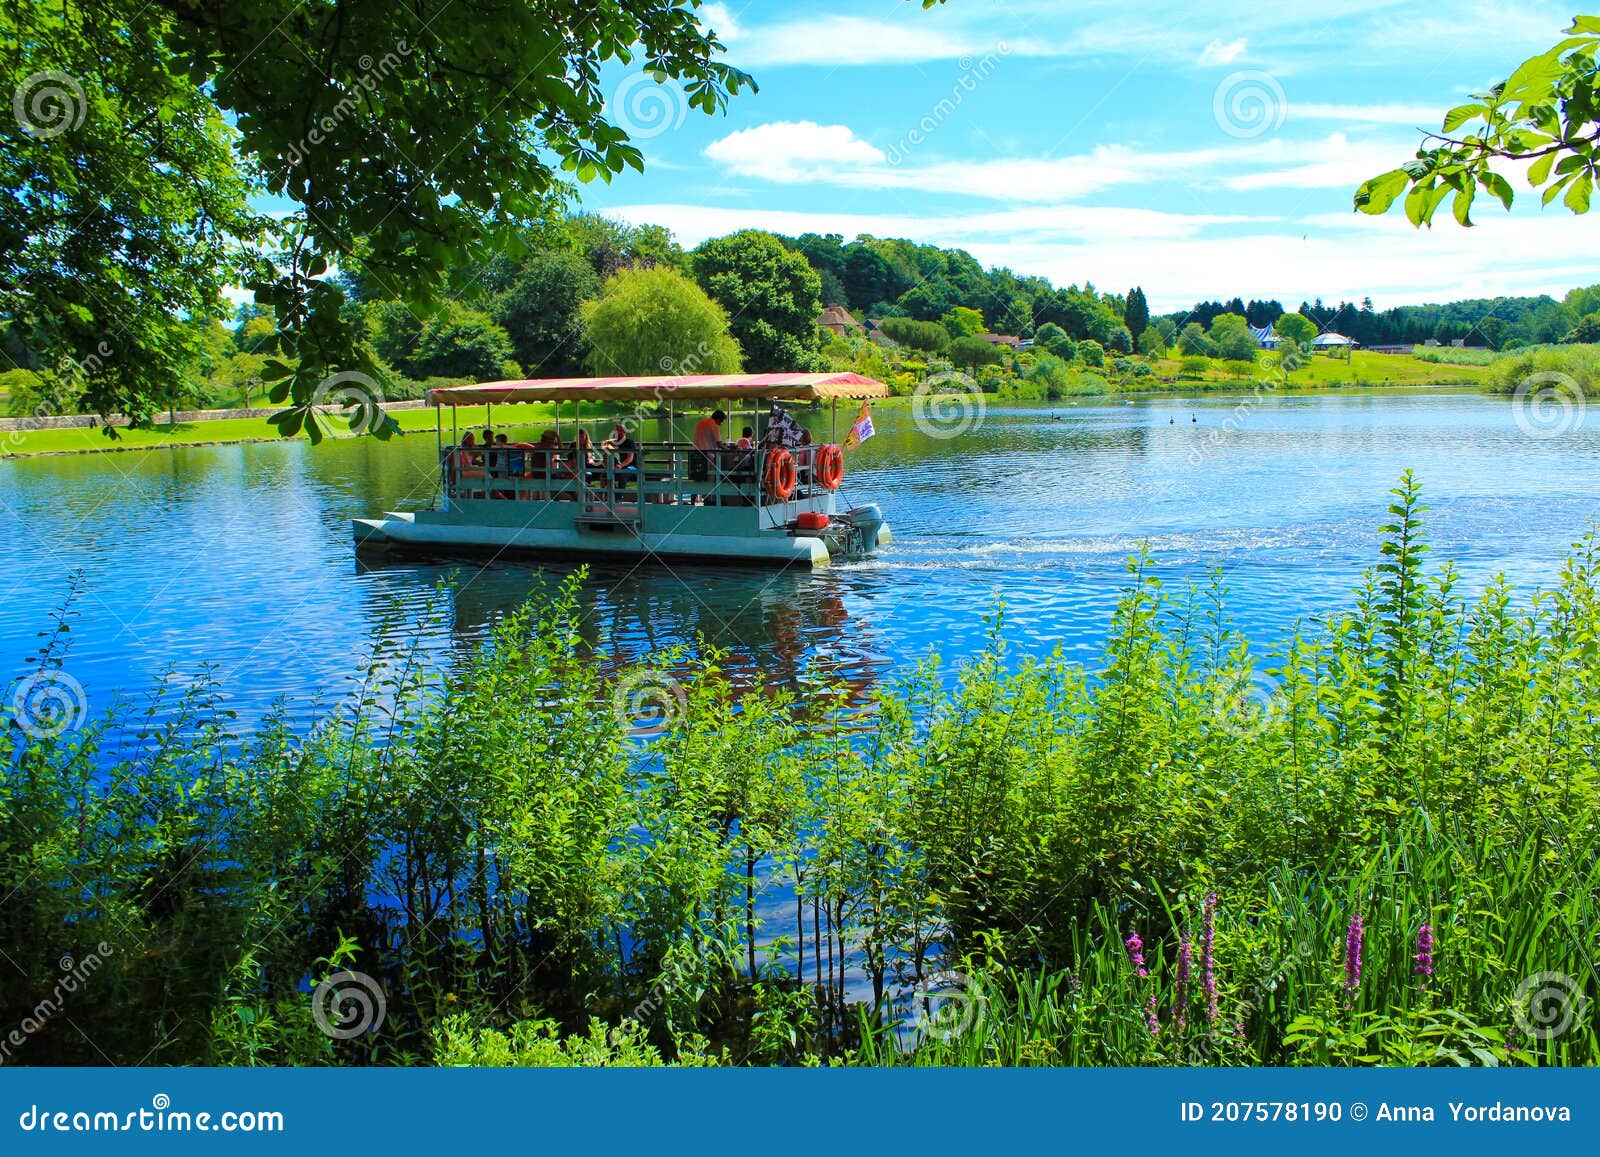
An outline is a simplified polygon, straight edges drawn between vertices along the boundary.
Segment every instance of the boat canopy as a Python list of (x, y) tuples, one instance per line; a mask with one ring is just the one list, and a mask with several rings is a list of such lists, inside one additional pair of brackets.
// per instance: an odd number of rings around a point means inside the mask
[(800, 401), (885, 398), (891, 395), (887, 385), (853, 372), (834, 373), (772, 373), (750, 374), (552, 378), (493, 382), (429, 390), (428, 401), (434, 405), (453, 406), (512, 403), (587, 401), (622, 403), (666, 402), (679, 399), (700, 400), (747, 400)]

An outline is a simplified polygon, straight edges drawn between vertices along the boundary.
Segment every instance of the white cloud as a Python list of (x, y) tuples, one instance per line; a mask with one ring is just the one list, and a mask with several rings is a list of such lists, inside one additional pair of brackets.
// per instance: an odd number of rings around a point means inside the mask
[(1220, 177), (1215, 183), (1221, 188), (1238, 192), (1272, 189), (1344, 189), (1353, 192), (1366, 179), (1394, 168), (1408, 157), (1407, 151), (1383, 141), (1352, 143), (1340, 132), (1309, 144), (1285, 148), (1280, 155), (1289, 164)]
[(811, 121), (785, 122), (768, 123), (732, 133), (715, 141), (704, 150), (705, 156), (735, 174), (788, 183), (806, 180), (825, 170), (846, 170), (885, 163), (886, 157), (882, 151), (858, 137), (845, 125), (821, 125)]
[(1600, 256), (1586, 245), (1589, 224), (1568, 214), (1498, 216), (1469, 231), (1446, 221), (1432, 230), (1415, 230), (1399, 216), (1374, 218), (1354, 213), (1318, 214), (1295, 219), (1169, 214), (1114, 207), (1033, 207), (964, 216), (889, 215), (745, 209), (683, 204), (640, 204), (607, 210), (628, 221), (666, 224), (687, 245), (746, 226), (793, 234), (809, 231), (896, 237), (967, 249), (982, 262), (1048, 278), (1059, 284), (1090, 282), (1109, 288), (1143, 284), (1154, 308), (1168, 311), (1223, 294), (1278, 299), (1289, 305), (1320, 296), (1326, 300), (1373, 298), (1380, 306), (1514, 293), (1562, 293), (1573, 285), (1600, 282)]
[(1352, 61), (1370, 66), (1417, 59), (1504, 60), (1502, 75), (1524, 56), (1553, 44), (1571, 16), (1553, 0), (1436, 0), (1422, 13), (1412, 0), (1345, 0), (1336, 11), (1278, 0), (1237, 0), (1223, 16), (1208, 8), (1195, 11), (1173, 6), (1111, 8), (1097, 0), (1009, 0), (1004, 6), (948, 5), (924, 12), (917, 4), (897, 4), (883, 17), (809, 11), (803, 16), (747, 23), (743, 8), (734, 22), (726, 2), (702, 7), (728, 47), (729, 62), (747, 68), (874, 66), (950, 60), (995, 49), (997, 34), (1020, 56), (1129, 58), (1181, 65), (1228, 65), (1248, 47), (1255, 58), (1273, 60), (1279, 74), (1325, 64), (1347, 69)]
[[(888, 65), (952, 59), (993, 51), (998, 46), (993, 34), (964, 33), (910, 8), (890, 20), (835, 14), (808, 15), (805, 19), (741, 28), (735, 37), (726, 36), (729, 62), (741, 68), (773, 67), (794, 65), (837, 66)], [(1049, 55), (1044, 46), (1030, 39), (1030, 55)]]
[(682, 244), (689, 245), (748, 226), (789, 234), (820, 230), (852, 237), (861, 233), (918, 238), (950, 237), (949, 244), (1012, 238), (1025, 243), (1082, 242), (1110, 236), (1155, 241), (1172, 241), (1195, 237), (1208, 228), (1227, 225), (1238, 226), (1269, 222), (1277, 219), (1237, 215), (1173, 213), (1129, 207), (1033, 206), (954, 216), (882, 213), (860, 214), (666, 203), (621, 206), (605, 212), (633, 223), (660, 223), (672, 229)]
[(735, 15), (726, 4), (713, 1), (701, 5), (697, 15), (702, 24), (712, 30), (725, 45), (733, 45), (743, 36), (743, 29)]
[(1287, 120), (1329, 120), (1352, 124), (1376, 124), (1412, 127), (1431, 127), (1439, 124), (1445, 111), (1444, 107), (1398, 104), (1369, 104), (1359, 105), (1307, 102), (1288, 102), (1287, 109)]
[(1354, 188), (1364, 179), (1391, 168), (1407, 155), (1406, 147), (1379, 141), (1351, 142), (1341, 133), (1293, 142), (1275, 138), (1164, 152), (1121, 145), (1102, 145), (1085, 152), (1057, 157), (1010, 157), (952, 160), (930, 156), (924, 161), (915, 142), (938, 143), (935, 133), (903, 139), (885, 152), (855, 134), (847, 125), (800, 122), (772, 122), (730, 134), (708, 145), (703, 154), (731, 174), (784, 184), (817, 183), (849, 188), (972, 196), (1003, 202), (1060, 203), (1106, 190), (1181, 179), (1200, 187), (1245, 191), (1272, 188)]
[(1202, 51), (1199, 62), (1202, 66), (1230, 64), (1244, 54), (1247, 46), (1247, 39), (1241, 38), (1225, 43), (1219, 39), (1212, 39)]

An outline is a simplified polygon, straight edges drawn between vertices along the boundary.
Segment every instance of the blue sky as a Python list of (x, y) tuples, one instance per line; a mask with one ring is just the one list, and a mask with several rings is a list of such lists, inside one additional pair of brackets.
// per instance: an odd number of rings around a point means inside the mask
[(1473, 230), (1445, 221), (1419, 234), (1398, 213), (1376, 220), (1350, 211), (1359, 181), (1409, 159), (1422, 127), (1558, 39), (1574, 10), (1546, 3), (1416, 2), (1148, 4), (1123, 8), (1074, 0), (957, 0), (927, 12), (914, 0), (806, 5), (726, 0), (701, 9), (728, 47), (728, 61), (755, 74), (761, 92), (737, 96), (725, 116), (706, 117), (631, 68), (610, 70), (611, 111), (646, 151), (647, 171), (583, 187), (585, 208), (669, 226), (686, 245), (742, 227), (897, 236), (968, 249), (984, 263), (1118, 291), (1140, 283), (1157, 309), (1178, 308), (1208, 297), (1371, 298), (1379, 305), (1567, 289), (1600, 281), (1600, 220), (1540, 208), (1522, 181), (1512, 214), (1480, 201)]

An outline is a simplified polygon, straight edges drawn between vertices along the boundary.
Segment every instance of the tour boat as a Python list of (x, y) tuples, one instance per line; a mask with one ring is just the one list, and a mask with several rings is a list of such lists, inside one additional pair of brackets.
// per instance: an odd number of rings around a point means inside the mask
[[(431, 390), (427, 399), (438, 409), (440, 500), (430, 509), (352, 520), (357, 551), (491, 552), (818, 566), (863, 556), (892, 541), (880, 507), (841, 502), (845, 455), (838, 438), (838, 401), (886, 398), (890, 390), (880, 382), (855, 373), (757, 374), (571, 378), (496, 382)], [(492, 426), (496, 406), (519, 403), (555, 403), (554, 441), (474, 445), (457, 431), (457, 407), (485, 405)], [(784, 430), (771, 430), (763, 410), (771, 404), (829, 402), (833, 408), (833, 442), (807, 445), (776, 445)], [(674, 439), (674, 420), (685, 405), (702, 418), (719, 409), (732, 413), (719, 438), (731, 445), (744, 424), (755, 428), (755, 449), (720, 447), (709, 451)], [(579, 468), (575, 422), (561, 425), (562, 407), (570, 402), (577, 420), (583, 403), (628, 407), (632, 416), (610, 417), (597, 410), (589, 426), (603, 429)], [(633, 456), (600, 447), (615, 423), (621, 423), (634, 442)], [(656, 442), (637, 436), (651, 420), (663, 424)], [(449, 445), (445, 441), (444, 406), (451, 408)]]

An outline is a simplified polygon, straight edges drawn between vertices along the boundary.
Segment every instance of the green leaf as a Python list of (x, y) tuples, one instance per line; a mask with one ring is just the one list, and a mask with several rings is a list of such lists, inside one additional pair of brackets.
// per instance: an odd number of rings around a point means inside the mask
[(1469, 215), (1469, 211), (1475, 195), (1473, 189), (1469, 187), (1460, 190), (1455, 193), (1452, 208), (1453, 214), (1457, 222), (1464, 227), (1473, 227)]
[(1443, 133), (1452, 133), (1467, 121), (1481, 117), (1486, 117), (1489, 111), (1486, 105), (1480, 104), (1468, 104), (1451, 109), (1444, 117), (1442, 128)]
[(1563, 200), (1567, 207), (1577, 214), (1585, 214), (1589, 208), (1594, 178), (1586, 172), (1578, 175), (1572, 182)]
[(1432, 191), (1431, 185), (1425, 184), (1417, 184), (1408, 194), (1405, 201), (1405, 211), (1408, 219), (1413, 225), (1420, 226), (1426, 220), (1426, 216), (1429, 210), (1428, 205)]
[(1549, 205), (1573, 179), (1573, 175), (1569, 174), (1568, 176), (1560, 178), (1550, 184), (1546, 189), (1542, 197), (1542, 205)]
[(278, 430), (280, 436), (289, 437), (299, 433), (304, 422), (305, 412), (302, 408), (296, 407), (279, 412), (268, 419)]
[(1514, 196), (1511, 184), (1498, 174), (1487, 170), (1482, 175), (1481, 180), (1484, 187), (1501, 201), (1504, 207), (1509, 210), (1512, 205)]
[(1550, 153), (1535, 160), (1528, 169), (1528, 178), (1530, 187), (1537, 187), (1543, 184), (1548, 177), (1552, 166), (1555, 160), (1556, 154)]
[(1405, 169), (1397, 169), (1368, 180), (1362, 184), (1355, 197), (1355, 208), (1364, 213), (1380, 215), (1389, 210), (1398, 195), (1404, 191), (1411, 178)]

